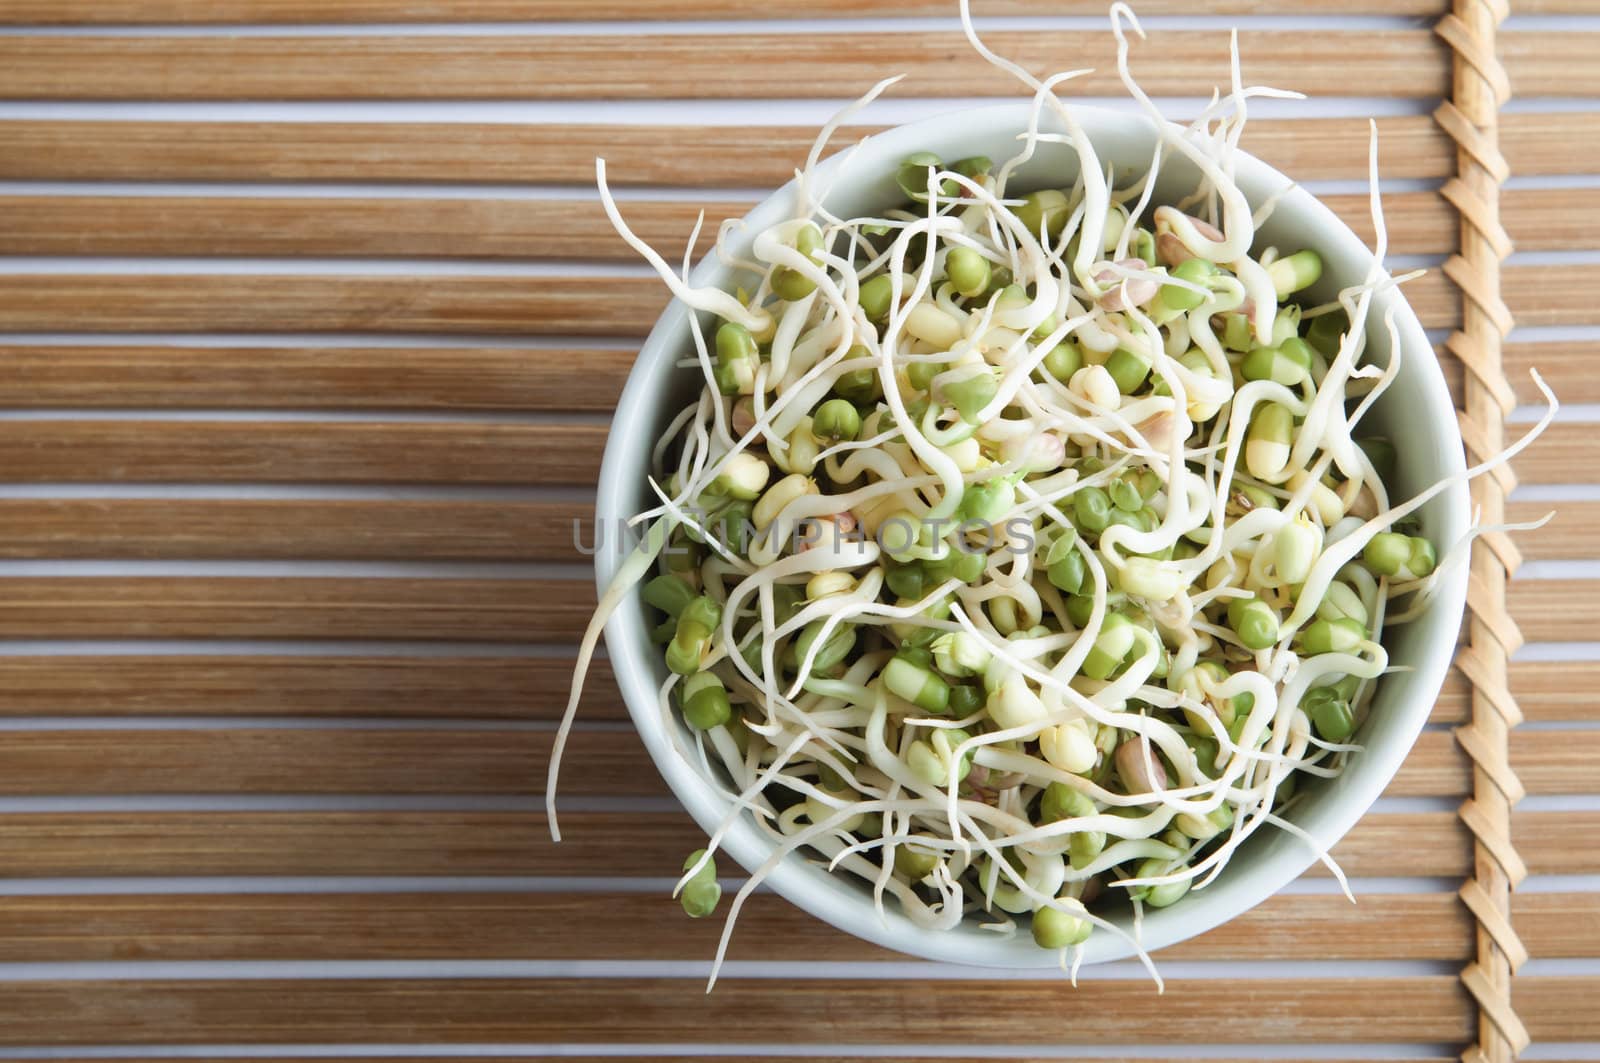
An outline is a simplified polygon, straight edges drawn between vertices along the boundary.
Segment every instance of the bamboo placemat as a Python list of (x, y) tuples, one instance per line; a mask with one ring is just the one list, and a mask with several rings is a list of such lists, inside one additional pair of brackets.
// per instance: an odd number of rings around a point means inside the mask
[[(1151, 0), (1136, 69), (1151, 92), (1193, 99), (1227, 76), (1227, 27), (1238, 23), (1248, 78), (1334, 99), (1253, 119), (1244, 145), (1308, 184), (1365, 235), (1366, 116), (1378, 115), (1392, 253), (1435, 270), (1407, 290), (1439, 347), (1475, 458), (1518, 434), (1535, 364), (1572, 409), (1508, 476), (1478, 482), (1485, 522), (1561, 515), (1515, 545), (1494, 536), (1476, 556), (1464, 648), (1427, 732), (1382, 802), (1335, 851), (1361, 898), (1352, 908), (1318, 872), (1238, 921), (1163, 953), (1164, 997), (1131, 968), (1088, 972), (1081, 987), (907, 962), (833, 932), (768, 894), (749, 906), (715, 994), (702, 995), (716, 927), (684, 920), (666, 887), (697, 833), (657, 780), (602, 669), (568, 756), (566, 842), (550, 844), (537, 795), (576, 640), (595, 597), (571, 528), (586, 517), (610, 407), (663, 295), (608, 227), (589, 186), (600, 153), (643, 236), (676, 247), (699, 213), (736, 214), (791, 172), (832, 104), (892, 71), (911, 75), (870, 120), (889, 123), (1017, 91), (970, 55), (943, 0), (752, 5), (739, 0), (212, 0), (11, 0), (0, 7), (0, 688), (0, 1057), (773, 1058), (1482, 1059), (1595, 1057), (1600, 1044), (1600, 732), (1592, 694), (1600, 680), (1600, 442), (1592, 407), (1600, 400), (1600, 193), (1590, 145), (1600, 138), (1600, 34), (1580, 0), (1538, 0), (1508, 12), (1475, 0), (1313, 0), (1280, 10), (1253, 0)], [(1080, 92), (1117, 93), (1098, 2), (992, 0), (992, 43), (1040, 70), (1095, 64)]]

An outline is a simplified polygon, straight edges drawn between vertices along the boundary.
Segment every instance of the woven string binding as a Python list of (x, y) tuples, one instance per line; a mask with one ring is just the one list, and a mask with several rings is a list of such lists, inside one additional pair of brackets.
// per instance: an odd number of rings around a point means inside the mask
[[(1473, 687), (1471, 722), (1457, 731), (1458, 742), (1474, 764), (1472, 796), (1461, 806), (1460, 817), (1474, 837), (1474, 872), (1459, 893), (1477, 923), (1475, 960), (1461, 972), (1461, 981), (1478, 1005), (1477, 1042), (1462, 1055), (1466, 1063), (1511, 1063), (1526, 1049), (1530, 1039), (1512, 1004), (1511, 979), (1528, 956), (1510, 921), (1510, 893), (1527, 872), (1512, 842), (1510, 812), (1524, 791), (1509, 763), (1507, 735), (1522, 717), (1507, 684), (1507, 660), (1523, 639), (1506, 610), (1506, 585), (1521, 556), (1502, 534), (1476, 544), (1471, 561), (1469, 640), (1457, 663)], [(1435, 28), (1454, 53), (1453, 93), (1434, 115), (1437, 123), (1456, 142), (1458, 176), (1446, 186), (1445, 196), (1461, 215), (1460, 251), (1443, 270), (1461, 291), (1463, 324), (1446, 345), (1466, 365), (1461, 423), (1463, 439), (1472, 460), (1483, 460), (1503, 447), (1505, 417), (1515, 401), (1502, 373), (1502, 341), (1513, 321), (1501, 297), (1500, 263), (1512, 250), (1499, 216), (1499, 193), (1509, 169), (1499, 149), (1498, 114), (1511, 89), (1495, 51), (1496, 29), (1508, 14), (1505, 0), (1454, 0), (1454, 9)], [(1484, 524), (1502, 524), (1506, 499), (1516, 480), (1505, 470), (1474, 481), (1473, 494)]]

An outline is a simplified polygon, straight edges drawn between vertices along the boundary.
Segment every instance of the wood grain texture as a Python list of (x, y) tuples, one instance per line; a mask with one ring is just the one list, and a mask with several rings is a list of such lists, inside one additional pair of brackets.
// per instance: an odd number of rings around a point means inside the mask
[[(633, 363), (636, 343), (620, 339), (618, 347), (388, 346), (362, 347), (295, 347), (221, 346), (198, 341), (192, 346), (105, 345), (39, 346), (0, 345), (0, 354), (10, 371), (0, 385), (0, 401), (17, 408), (272, 409), (337, 409), (487, 412), (496, 410), (609, 412)], [(1514, 343), (1507, 351), (1508, 380), (1526, 404), (1542, 401), (1527, 372), (1535, 367), (1565, 403), (1600, 402), (1600, 376), (1589, 371), (1600, 350), (1600, 341)], [(1448, 383), (1458, 395), (1463, 370), (1455, 356), (1441, 349), (1438, 355)]]
[[(303, 0), (219, 0), (199, 11), (184, 0), (14, 0), (0, 10), (0, 24), (55, 25), (233, 23), (491, 22), (506, 21), (554, 22), (595, 17), (595, 12), (557, 0)], [(738, 0), (624, 0), (608, 3), (600, 13), (611, 20), (742, 19), (778, 20), (792, 17), (796, 12), (776, 5), (751, 5)], [(850, 0), (809, 0), (805, 12), (807, 18), (918, 17), (950, 17), (953, 9), (948, 0), (909, 0), (893, 4), (864, 5)], [(1094, 0), (984, 0), (973, 8), (978, 17), (1087, 15), (1104, 16), (1104, 7)], [(1440, 15), (1439, 0), (1403, 0), (1381, 5), (1370, 0), (1350, 6), (1333, 0), (1300, 0), (1296, 10), (1324, 14)], [(1279, 6), (1262, 0), (1214, 0), (1205, 6), (1207, 16), (1277, 14)], [(1191, 0), (1147, 0), (1140, 9), (1142, 15), (1194, 15), (1195, 9)], [(1534, 0), (1518, 10), (1550, 10), (1573, 0)]]
[[(608, 159), (608, 180), (617, 184), (757, 188), (780, 186), (804, 160), (817, 131), (807, 126), (698, 126), (690, 125), (325, 122), (0, 120), (0, 177), (20, 179), (111, 180), (528, 182), (594, 186), (596, 156)], [(1369, 131), (1365, 118), (1252, 120), (1243, 143), (1250, 151), (1297, 178), (1366, 178)], [(1571, 138), (1600, 127), (1600, 115), (1511, 115), (1507, 134), (1522, 172), (1583, 173), (1581, 154), (1570, 151)], [(1454, 172), (1449, 140), (1425, 117), (1399, 116), (1378, 119), (1385, 176), (1435, 178)], [(849, 126), (830, 143), (835, 151), (882, 126)]]
[[(78, 577), (67, 579), (21, 577), (0, 579), (0, 592), (9, 608), (0, 614), (0, 638), (57, 638), (434, 639), (521, 642), (575, 642), (588, 622), (596, 596), (589, 580), (434, 578)], [(1600, 623), (1600, 598), (1585, 581), (1523, 580), (1510, 585), (1509, 609), (1531, 641), (1583, 641)]]
[[(283, 559), (553, 562), (588, 564), (594, 539), (592, 506), (576, 502), (237, 499), (0, 499), (0, 559)], [(1557, 518), (1541, 529), (1519, 535), (1518, 541), (1528, 559), (1584, 560), (1600, 558), (1600, 542), (1591, 531), (1600, 520), (1600, 502), (1520, 503), (1509, 508), (1510, 520), (1535, 520), (1554, 510)]]
[[(0, 423), (0, 471), (17, 482), (138, 483), (422, 483), (592, 485), (607, 429), (600, 425), (578, 424), (335, 422), (109, 421), (45, 420)], [(1576, 421), (1558, 423), (1515, 462), (1520, 479), (1527, 484), (1583, 483), (1600, 458), (1600, 437)]]
[(9, 608), (0, 614), (0, 638), (224, 638), (461, 640), (519, 642), (571, 641), (587, 624), (596, 599), (591, 581), (371, 578), (144, 577), (83, 579), (19, 578), (0, 580), (0, 594)]
[[(110, 196), (0, 196), (0, 250), (7, 254), (228, 256), (423, 257), (490, 259), (637, 261), (637, 254), (618, 237), (597, 199), (385, 198)], [(1600, 188), (1511, 190), (1503, 205), (1504, 223), (1520, 250), (1579, 250), (1600, 246)], [(701, 212), (708, 222), (695, 246), (697, 255), (710, 249), (720, 219), (742, 216), (755, 202), (747, 199), (714, 201), (627, 201), (621, 206), (632, 230), (657, 248), (681, 248)], [(1385, 196), (1384, 212), (1392, 254), (1442, 254), (1456, 249), (1454, 209), (1434, 192), (1409, 192)], [(1365, 195), (1330, 195), (1321, 198), (1366, 242), (1372, 239), (1370, 208)]]
[[(543, 815), (528, 812), (419, 811), (320, 811), (312, 812), (221, 812), (33, 813), (0, 819), (0, 858), (17, 876), (212, 875), (426, 875), (658, 876), (674, 874), (685, 854), (702, 844), (705, 836), (681, 813), (561, 813), (564, 842), (552, 845)], [(1334, 855), (1349, 874), (1364, 877), (1461, 877), (1470, 867), (1469, 837), (1451, 812), (1368, 814), (1335, 848)], [(1515, 826), (1520, 851), (1534, 873), (1600, 874), (1600, 849), (1572, 845), (1572, 839), (1600, 829), (1600, 812), (1519, 813)], [(1314, 865), (1307, 873), (1321, 878), (1327, 872)]]
[[(573, 664), (571, 657), (528, 658), (454, 657), (447, 652), (435, 657), (181, 655), (156, 657), (120, 656), (0, 657), (0, 716), (39, 715), (90, 716), (186, 716), (510, 719), (555, 719), (565, 705)], [(595, 661), (581, 706), (585, 720), (617, 720), (627, 718), (606, 662)]]
[[(1011, 1045), (1035, 1043), (1034, 1022), (1045, 1012), (1073, 1025), (1078, 1044), (1126, 1044), (1147, 1038), (1156, 989), (1147, 980), (1085, 980), (1076, 989), (1048, 974), (1037, 981), (899, 981), (884, 979), (786, 981), (780, 995), (764, 980), (724, 979), (709, 996), (701, 979), (606, 979), (606, 1008), (594, 1008), (595, 982), (581, 979), (343, 980), (13, 982), (0, 1000), (0, 1045), (362, 1043), (632, 1043), (695, 1042), (712, 1029), (727, 1043), (806, 1042), (824, 1031), (831, 1042), (914, 1046), (959, 1043)], [(1470, 998), (1453, 977), (1431, 976), (1374, 980), (1348, 979), (1169, 981), (1159, 1003), (1164, 1021), (1236, 1042), (1369, 1041), (1434, 1043), (1466, 1040), (1471, 1026)], [(1529, 979), (1548, 995), (1535, 1010), (1537, 1037), (1591, 1029), (1593, 1018), (1561, 1018), (1561, 1007), (1578, 1011), (1589, 987), (1577, 979)], [(1218, 1025), (1214, 1008), (1220, 995), (1251, 1021)]]
[[(899, 95), (1021, 97), (1017, 83), (979, 58), (960, 31), (909, 30), (797, 35), (776, 33), (630, 34), (625, 50), (616, 35), (275, 37), (34, 37), (0, 40), (0, 96), (22, 99), (301, 100), (364, 99), (557, 99), (856, 98), (881, 77), (904, 73)], [(1312, 94), (1339, 95), (1356, 83), (1368, 95), (1433, 98), (1448, 92), (1447, 49), (1429, 30), (1325, 30), (1309, 38), (1301, 31), (1245, 29), (1238, 37), (1254, 82)], [(985, 34), (988, 46), (1042, 77), (1067, 66), (1096, 68), (1072, 85), (1078, 94), (1122, 96), (1111, 33), (1006, 30)], [(1158, 31), (1151, 51), (1133, 60), (1141, 85), (1149, 94), (1202, 96), (1227, 80), (1229, 33), (1221, 29)], [(1507, 33), (1501, 54), (1528, 96), (1549, 90), (1552, 83), (1537, 72), (1542, 56), (1578, 56), (1583, 35)], [(1566, 63), (1560, 95), (1593, 95), (1600, 82), (1583, 63)], [(804, 70), (804, 77), (774, 77), (777, 69)]]
[(529, 485), (591, 485), (596, 475), (607, 428), (597, 424), (192, 421), (166, 422), (128, 420), (0, 422), (0, 475), (17, 482), (420, 483)]
[[(467, 333), (471, 334), (636, 337), (646, 333), (668, 301), (658, 279), (643, 276), (561, 277), (382, 275), (87, 275), (54, 273), (11, 276), (0, 294), (0, 329), (21, 331), (294, 332)], [(1504, 270), (1506, 300), (1522, 325), (1580, 325), (1600, 322), (1600, 307), (1586, 297), (1591, 283), (1600, 283), (1600, 265), (1521, 266)], [(1455, 292), (1436, 269), (1406, 285), (1406, 296), (1426, 328), (1453, 326), (1458, 313)]]
[[(9, 898), (0, 912), (0, 961), (15, 962), (470, 959), (581, 959), (650, 960), (666, 955), (701, 959), (714, 951), (720, 922), (685, 920), (677, 903), (664, 890), (659, 893), (470, 893), (123, 895)], [(1341, 896), (1279, 895), (1228, 924), (1156, 954), (1163, 959), (1291, 960), (1311, 952), (1325, 959), (1419, 959), (1454, 961), (1466, 958), (1470, 915), (1451, 893), (1361, 896), (1356, 906)], [(836, 930), (771, 893), (753, 896), (742, 912), (729, 959), (784, 961), (874, 961), (894, 958), (894, 954)], [(1517, 898), (1516, 918), (1536, 956), (1550, 958), (1600, 946), (1600, 933), (1592, 926), (1593, 898), (1583, 894), (1533, 894)], [(1576, 920), (1572, 933), (1560, 930), (1562, 919)]]
[[(0, 747), (0, 796), (158, 794), (475, 794), (524, 797), (542, 795), (552, 735), (549, 731), (231, 728), (194, 730), (39, 730), (13, 733)], [(635, 736), (609, 731), (575, 731), (566, 750), (563, 792), (581, 796), (665, 797), (670, 795)], [(1514, 736), (1511, 763), (1531, 794), (1590, 793), (1600, 781), (1591, 767), (1600, 760), (1600, 735), (1587, 731), (1537, 731)], [(1470, 792), (1469, 764), (1449, 733), (1430, 732), (1421, 737), (1385, 794), (1389, 796), (1460, 796)]]
[(201, 346), (0, 346), (7, 372), (0, 384), (0, 401), (7, 407), (424, 410), (551, 410), (611, 412), (636, 353), (634, 347), (319, 347)]

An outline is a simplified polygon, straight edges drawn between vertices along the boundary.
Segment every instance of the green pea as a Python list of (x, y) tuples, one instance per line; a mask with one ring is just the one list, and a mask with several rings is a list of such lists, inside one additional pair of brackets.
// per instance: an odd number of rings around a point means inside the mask
[(1246, 315), (1235, 312), (1224, 317), (1223, 345), (1230, 350), (1245, 351), (1254, 345), (1251, 323)]
[(993, 524), (1003, 519), (1015, 506), (1016, 493), (1014, 484), (1007, 478), (999, 478), (968, 486), (962, 495), (961, 512), (965, 519)]
[(883, 682), (889, 691), (927, 712), (942, 715), (949, 711), (950, 684), (925, 664), (903, 652), (890, 659), (882, 673)]
[(697, 880), (685, 886), (679, 894), (680, 903), (686, 914), (693, 918), (704, 918), (714, 913), (721, 896), (721, 886), (713, 879), (708, 881)]
[(823, 402), (813, 414), (812, 433), (818, 439), (836, 443), (845, 440), (856, 440), (861, 428), (861, 418), (855, 407), (848, 400), (835, 398)]
[(1143, 507), (1144, 498), (1136, 483), (1126, 478), (1120, 478), (1110, 482), (1105, 489), (1114, 508), (1127, 512), (1136, 512)]
[(906, 157), (896, 171), (896, 182), (904, 194), (915, 202), (923, 203), (927, 201), (930, 172), (943, 168), (943, 163), (939, 156), (930, 152), (916, 152)]
[(916, 599), (922, 596), (926, 583), (926, 574), (923, 567), (913, 562), (907, 564), (886, 566), (885, 583), (894, 594), (902, 598)]
[(1412, 549), (1409, 537), (1395, 532), (1384, 532), (1376, 535), (1367, 543), (1363, 551), (1363, 561), (1376, 575), (1397, 576), (1410, 560)]
[(786, 623), (796, 615), (806, 603), (804, 585), (778, 583), (773, 586), (774, 614), (775, 622), (780, 625)]
[[(817, 653), (812, 666), (814, 672), (827, 672), (843, 662), (855, 646), (857, 635), (855, 625), (847, 623), (837, 624)], [(791, 648), (794, 668), (798, 668), (821, 631), (826, 620), (819, 619), (812, 621), (802, 628)]]
[(1073, 517), (1079, 530), (1097, 534), (1104, 531), (1110, 522), (1112, 506), (1111, 502), (1105, 491), (1097, 487), (1089, 486), (1076, 491), (1073, 496)]
[(715, 340), (717, 360), (713, 375), (721, 394), (732, 395), (750, 391), (753, 387), (756, 369), (759, 363), (759, 348), (750, 332), (742, 326), (728, 321), (719, 327)]
[(785, 301), (797, 301), (811, 294), (817, 288), (814, 280), (789, 267), (779, 266), (772, 271), (770, 282), (773, 294)]
[(1053, 378), (1064, 383), (1068, 381), (1084, 364), (1081, 348), (1071, 342), (1063, 341), (1055, 346), (1045, 356), (1042, 363), (1044, 369)]
[(1293, 347), (1255, 347), (1245, 357), (1240, 368), (1245, 379), (1250, 381), (1269, 380), (1285, 386), (1295, 386), (1308, 378), (1310, 365), (1309, 356), (1304, 354), (1306, 348), (1304, 342), (1296, 340)]
[(1134, 646), (1136, 640), (1134, 623), (1121, 613), (1109, 612), (1104, 617), (1102, 627), (1081, 667), (1082, 672), (1091, 678), (1101, 680), (1109, 679), (1120, 667)]
[(991, 266), (988, 260), (976, 251), (964, 245), (950, 249), (945, 262), (946, 276), (957, 292), (964, 297), (973, 297), (981, 295), (987, 290), (991, 279)]
[(986, 554), (975, 552), (968, 552), (957, 550), (957, 555), (952, 570), (953, 577), (964, 583), (970, 584), (979, 581), (987, 567), (988, 558)]
[(908, 843), (903, 843), (895, 847), (894, 859), (895, 869), (915, 883), (932, 873), (939, 861), (939, 854), (935, 851)]
[(1411, 553), (1406, 567), (1408, 575), (1413, 578), (1424, 578), (1433, 572), (1437, 564), (1436, 550), (1431, 541), (1422, 537), (1414, 536), (1410, 537)]
[(1022, 204), (1014, 209), (1015, 215), (1033, 237), (1037, 239), (1043, 234), (1050, 239), (1058, 237), (1063, 230), (1070, 214), (1070, 206), (1066, 194), (1056, 189), (1044, 189), (1024, 195)]
[(720, 679), (710, 672), (702, 671), (689, 676), (684, 685), (682, 695), (683, 717), (697, 730), (707, 730), (726, 724), (731, 716), (731, 705), (725, 689)]
[(1279, 619), (1275, 611), (1259, 598), (1234, 598), (1229, 604), (1227, 611), (1229, 625), (1246, 648), (1253, 650), (1263, 650), (1277, 644), (1279, 632)]
[[(1070, 547), (1045, 567), (1045, 576), (1053, 587), (1069, 594), (1076, 594), (1083, 589), (1083, 582), (1088, 574), (1083, 560), (1083, 556)], [(1056, 556), (1056, 551), (1051, 549), (1051, 556)]]
[(1093, 599), (1091, 595), (1081, 594), (1075, 594), (1068, 597), (1066, 604), (1067, 618), (1078, 628), (1082, 628), (1087, 625), (1092, 614), (1093, 604)]
[(890, 311), (893, 294), (893, 281), (888, 273), (877, 275), (862, 283), (858, 292), (858, 304), (869, 320), (875, 323), (881, 323), (887, 319)]
[(1047, 785), (1040, 798), (1040, 824), (1049, 824), (1072, 818), (1080, 818), (1096, 814), (1097, 810), (1092, 799), (1080, 791), (1063, 783), (1053, 782)]
[(1312, 655), (1332, 652), (1343, 653), (1353, 653), (1366, 638), (1367, 633), (1363, 625), (1352, 619), (1347, 618), (1332, 621), (1320, 619), (1311, 622), (1300, 633), (1301, 652)]
[(1267, 267), (1267, 272), (1273, 281), (1277, 295), (1280, 299), (1314, 284), (1321, 277), (1323, 265), (1320, 255), (1314, 251), (1307, 249), (1276, 260)]
[(954, 405), (961, 418), (968, 424), (977, 424), (981, 412), (998, 394), (998, 380), (989, 370), (982, 370), (956, 382), (943, 384), (941, 389), (945, 400)]
[(1148, 265), (1154, 265), (1157, 260), (1156, 244), (1154, 234), (1142, 227), (1136, 227), (1130, 247), (1133, 256), (1143, 260)]
[(664, 645), (670, 642), (676, 631), (676, 621), (670, 617), (652, 629), (650, 637), (653, 643)]
[(985, 703), (985, 693), (978, 687), (965, 684), (951, 685), (948, 707), (951, 713), (958, 717), (964, 718), (977, 712)]
[(687, 581), (677, 575), (659, 575), (644, 585), (640, 595), (646, 603), (675, 619), (696, 595), (694, 590)]
[[(1158, 300), (1171, 311), (1187, 312), (1196, 308), (1207, 298), (1202, 293), (1174, 285), (1163, 285), (1158, 292)], [(1172, 271), (1172, 277), (1195, 284), (1202, 284), (1218, 271), (1215, 264), (1205, 259), (1194, 257), (1178, 264)]]
[(1307, 711), (1318, 733), (1326, 740), (1340, 742), (1349, 738), (1355, 730), (1354, 718), (1349, 703), (1333, 696), (1318, 701)]
[(1036, 944), (1045, 949), (1063, 949), (1081, 944), (1089, 938), (1094, 925), (1088, 921), (1052, 907), (1041, 907), (1032, 914), (1031, 932)]
[(1105, 368), (1117, 385), (1120, 392), (1125, 395), (1132, 395), (1147, 378), (1151, 369), (1151, 363), (1141, 354), (1128, 349), (1119, 347), (1106, 359)]
[(946, 363), (924, 360), (910, 363), (906, 367), (906, 378), (912, 387), (920, 391), (925, 391), (935, 377), (949, 368)]
[(989, 157), (980, 155), (963, 158), (951, 164), (948, 168), (952, 171), (972, 179), (976, 179), (989, 173), (993, 166), (993, 162)]
[(1081, 478), (1086, 478), (1105, 470), (1107, 466), (1106, 462), (1100, 458), (1093, 455), (1087, 455), (1074, 462), (1072, 467), (1078, 472)]
[(1330, 360), (1337, 355), (1343, 334), (1348, 331), (1350, 323), (1347, 315), (1342, 308), (1319, 316), (1312, 319), (1306, 330), (1306, 339), (1314, 349)]
[(1195, 733), (1186, 736), (1186, 743), (1194, 752), (1198, 766), (1203, 770), (1208, 772), (1215, 769), (1220, 751), (1220, 746), (1214, 738), (1204, 734)]

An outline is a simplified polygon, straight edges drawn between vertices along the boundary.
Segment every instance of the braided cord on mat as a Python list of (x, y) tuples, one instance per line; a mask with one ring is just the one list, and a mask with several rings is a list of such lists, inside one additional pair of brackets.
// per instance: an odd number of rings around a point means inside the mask
[[(1510, 894), (1527, 872), (1512, 842), (1510, 812), (1524, 792), (1508, 761), (1508, 732), (1522, 717), (1507, 684), (1507, 661), (1523, 640), (1506, 610), (1506, 585), (1521, 557), (1505, 535), (1496, 533), (1474, 544), (1468, 598), (1469, 640), (1457, 663), (1473, 686), (1471, 722), (1457, 732), (1458, 741), (1474, 764), (1473, 795), (1461, 806), (1460, 817), (1474, 836), (1474, 872), (1459, 894), (1476, 921), (1476, 959), (1461, 972), (1461, 981), (1478, 1004), (1478, 1041), (1462, 1055), (1466, 1063), (1510, 1063), (1528, 1046), (1529, 1038), (1511, 1003), (1511, 981), (1527, 954), (1509, 920)], [(1447, 344), (1467, 368), (1461, 417), (1464, 441), (1474, 460), (1481, 461), (1502, 448), (1505, 418), (1515, 403), (1502, 368), (1502, 340), (1512, 327), (1511, 315), (1501, 297), (1500, 262), (1512, 249), (1499, 217), (1499, 188), (1509, 169), (1498, 147), (1498, 115), (1511, 90), (1495, 51), (1496, 29), (1509, 13), (1506, 0), (1454, 0), (1454, 10), (1440, 21), (1436, 31), (1454, 52), (1453, 92), (1434, 117), (1457, 144), (1458, 176), (1445, 188), (1446, 197), (1461, 215), (1460, 250), (1444, 269), (1462, 293), (1462, 325)], [(1516, 484), (1507, 465), (1473, 482), (1473, 493), (1484, 525), (1502, 524), (1506, 497)]]

